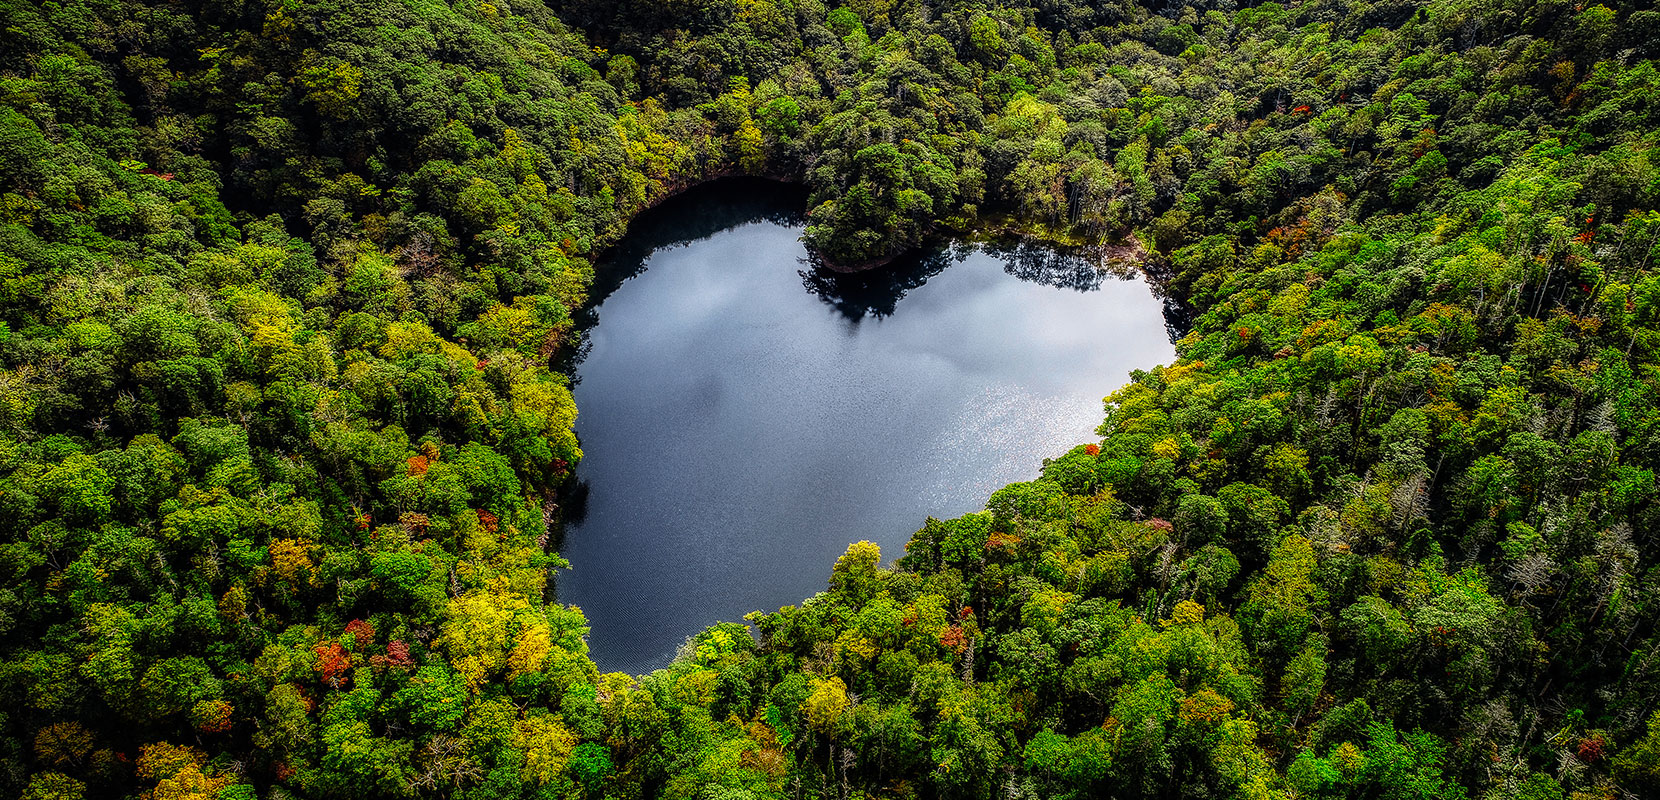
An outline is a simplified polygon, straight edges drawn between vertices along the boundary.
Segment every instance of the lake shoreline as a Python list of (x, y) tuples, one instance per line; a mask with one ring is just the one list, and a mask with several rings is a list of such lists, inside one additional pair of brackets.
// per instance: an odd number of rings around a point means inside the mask
[(659, 667), (687, 636), (758, 609), (772, 610), (822, 591), (828, 568), (851, 540), (873, 539), (892, 559), (927, 516), (948, 517), (979, 510), (991, 493), (1012, 481), (1033, 479), (1043, 459), (1091, 440), (1100, 416), (1100, 398), (1127, 381), (1129, 371), (1174, 359), (1155, 289), (1138, 274), (1098, 270), (1096, 260), (1042, 245), (941, 240), (876, 270), (841, 274), (813, 265), (800, 240), (799, 193), (765, 193), (743, 184), (659, 207), (596, 267), (595, 310), (584, 333), (589, 353), (572, 371), (585, 457), (574, 478), (583, 500), (571, 503), (560, 552), (575, 568), (555, 575), (558, 601), (580, 606), (590, 619), (589, 645), (601, 668), (640, 674)]

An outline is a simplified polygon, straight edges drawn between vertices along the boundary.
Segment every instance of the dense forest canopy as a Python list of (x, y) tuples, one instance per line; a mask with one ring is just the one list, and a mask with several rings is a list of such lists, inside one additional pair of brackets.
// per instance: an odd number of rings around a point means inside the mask
[[(879, 797), (1608, 798), (1660, 794), (1660, 560), (1655, 477), (1660, 446), (1660, 13), (1638, 2), (1424, 0), (1158, 3), (995, 0), (555, 0), (0, 0), (0, 794), (30, 798), (629, 797)], [(1141, 373), (1108, 400), (1099, 439), (1045, 462), (1041, 478), (997, 491), (980, 514), (924, 524), (895, 566), (865, 542), (848, 548), (823, 595), (696, 636), (673, 666), (648, 676), (600, 674), (586, 653), (582, 613), (550, 600), (561, 491), (580, 462), (569, 383), (548, 364), (573, 343), (594, 259), (640, 210), (695, 182), (737, 173), (801, 180), (811, 191), (808, 245), (837, 266), (874, 265), (939, 234), (998, 230), (1136, 256), (1194, 315), (1176, 364)]]

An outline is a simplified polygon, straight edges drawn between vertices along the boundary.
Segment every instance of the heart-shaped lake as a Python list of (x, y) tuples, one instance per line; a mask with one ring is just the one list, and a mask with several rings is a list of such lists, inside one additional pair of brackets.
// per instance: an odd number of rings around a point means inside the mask
[(927, 516), (947, 517), (977, 510), (997, 487), (1036, 476), (1042, 459), (1094, 439), (1104, 396), (1126, 382), (1130, 370), (1169, 362), (1174, 356), (1161, 301), (1143, 279), (1101, 273), (1092, 261), (1044, 247), (956, 246), (854, 276), (828, 272), (805, 262), (799, 192), (757, 182), (727, 182), (679, 196), (637, 222), (624, 243), (600, 264), (584, 357), (575, 367), (579, 433), (586, 455), (577, 472), (582, 484), (561, 547), (574, 569), (557, 575), (559, 601), (581, 606), (592, 624), (591, 653), (602, 669), (641, 673), (667, 664), (684, 638), (717, 621), (737, 621), (748, 611), (793, 604), (823, 589), (834, 559), (853, 541), (870, 539), (892, 560)]

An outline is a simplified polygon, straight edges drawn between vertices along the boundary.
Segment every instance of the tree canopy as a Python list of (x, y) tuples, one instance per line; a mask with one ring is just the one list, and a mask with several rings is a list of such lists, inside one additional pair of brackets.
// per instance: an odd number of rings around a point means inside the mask
[[(1660, 13), (1639, 2), (1584, 6), (1553, 0), (1256, 3), (920, 0), (457, 1), (0, 0), (0, 611), (0, 794), (30, 798), (1071, 797), (1594, 798), (1660, 794), (1660, 557), (1655, 478), (1660, 449)], [(978, 514), (924, 522), (902, 555), (854, 543), (819, 596), (697, 634), (670, 667), (647, 676), (602, 674), (587, 655), (585, 618), (552, 598), (561, 492), (581, 465), (568, 379), (550, 365), (580, 343), (571, 312), (586, 304), (593, 260), (641, 210), (695, 183), (730, 175), (775, 176), (810, 188), (808, 245), (830, 265), (872, 266), (939, 235), (1010, 232), (1139, 261), (1190, 317), (1176, 363), (1141, 372), (1107, 400), (1098, 439), (1044, 462), (1041, 478), (997, 491)]]

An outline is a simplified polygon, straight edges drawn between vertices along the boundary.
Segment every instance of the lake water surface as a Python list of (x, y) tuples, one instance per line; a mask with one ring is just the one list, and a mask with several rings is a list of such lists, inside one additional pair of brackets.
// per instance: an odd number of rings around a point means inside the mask
[(1094, 439), (1104, 396), (1126, 382), (1129, 371), (1173, 360), (1162, 304), (1144, 280), (1103, 275), (1088, 262), (1041, 247), (958, 247), (851, 277), (810, 267), (800, 241), (802, 196), (790, 188), (758, 182), (729, 182), (691, 192), (642, 217), (599, 268), (585, 354), (575, 367), (582, 482), (561, 547), (574, 569), (557, 575), (559, 601), (581, 606), (591, 623), (590, 648), (601, 669), (642, 673), (667, 664), (686, 637), (717, 621), (738, 621), (747, 612), (793, 604), (823, 589), (834, 559), (854, 540), (874, 540), (891, 561), (928, 515), (944, 518), (980, 509), (989, 494), (1006, 483), (1036, 477), (1042, 459)]

